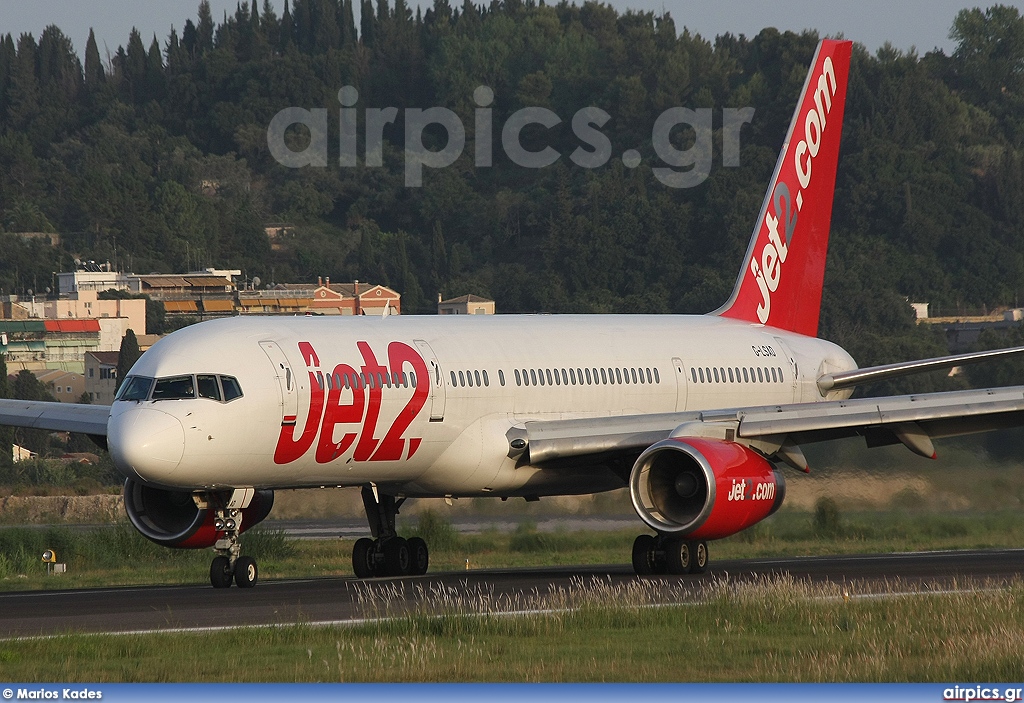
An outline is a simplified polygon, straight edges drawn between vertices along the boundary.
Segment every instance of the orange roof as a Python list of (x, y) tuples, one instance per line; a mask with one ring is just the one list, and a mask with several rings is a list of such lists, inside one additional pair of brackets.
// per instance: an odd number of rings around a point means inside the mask
[(164, 307), (167, 312), (196, 312), (197, 310), (196, 302), (191, 300), (185, 300), (181, 301), (164, 301)]
[(207, 312), (229, 312), (234, 310), (234, 303), (229, 300), (204, 300), (203, 303), (204, 310)]

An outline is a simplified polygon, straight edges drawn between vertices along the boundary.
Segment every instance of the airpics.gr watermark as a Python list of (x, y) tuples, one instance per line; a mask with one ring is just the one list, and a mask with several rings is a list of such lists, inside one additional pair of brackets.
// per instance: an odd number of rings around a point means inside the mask
[[(665, 165), (651, 169), (660, 183), (673, 188), (692, 188), (706, 181), (712, 166), (712, 109), (673, 107), (660, 114), (652, 127), (652, 144), (655, 154)], [(404, 174), (406, 187), (421, 187), (424, 168), (439, 169), (453, 165), (466, 148), (466, 129), (459, 115), (446, 107), (404, 109)], [(289, 107), (277, 112), (267, 128), (267, 143), (271, 154), (281, 165), (291, 168), (328, 166), (328, 108)], [(523, 168), (538, 169), (552, 165), (564, 155), (550, 146), (532, 152), (523, 146), (521, 134), (530, 124), (550, 129), (563, 122), (550, 108), (526, 107), (513, 113), (501, 127), (501, 148), (510, 161)], [(612, 140), (600, 130), (612, 117), (604, 110), (592, 106), (579, 109), (571, 119), (572, 132), (581, 143), (568, 157), (576, 166), (591, 169), (606, 165), (613, 156)], [(339, 89), (339, 167), (358, 167), (359, 126), (358, 91), (351, 85)], [(494, 131), (493, 110), (494, 91), (485, 85), (474, 90), (474, 166), (489, 167), (493, 164)], [(383, 166), (384, 127), (397, 121), (399, 108), (363, 108), (364, 166), (377, 167)], [(751, 122), (755, 111), (752, 107), (722, 109), (722, 166), (739, 167), (741, 125)], [(297, 124), (308, 128), (310, 142), (301, 150), (292, 150), (285, 141), (286, 131)], [(433, 151), (424, 145), (424, 131), (433, 124), (446, 131), (445, 147)], [(693, 131), (694, 141), (688, 149), (678, 149), (671, 141), (672, 130), (681, 126)], [(620, 155), (626, 168), (636, 168), (643, 161), (640, 152), (629, 148)]]

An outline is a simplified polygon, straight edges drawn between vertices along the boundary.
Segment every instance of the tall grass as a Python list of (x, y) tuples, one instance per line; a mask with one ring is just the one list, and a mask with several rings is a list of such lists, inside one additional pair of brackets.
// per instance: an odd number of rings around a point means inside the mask
[(485, 587), (438, 587), (416, 594), (403, 585), (361, 586), (357, 607), (371, 621), (352, 627), (261, 628), (212, 633), (197, 638), (194, 633), (141, 636), (77, 636), (0, 643), (4, 674), (13, 680), (58, 681), (878, 681), (1019, 680), (1024, 649), (1024, 584), (937, 594), (907, 594), (896, 583), (869, 598), (835, 585), (814, 584), (785, 577), (765, 577), (747, 581), (719, 578), (692, 592), (668, 580), (642, 579), (614, 583), (604, 579), (580, 579), (565, 587), (508, 596)]

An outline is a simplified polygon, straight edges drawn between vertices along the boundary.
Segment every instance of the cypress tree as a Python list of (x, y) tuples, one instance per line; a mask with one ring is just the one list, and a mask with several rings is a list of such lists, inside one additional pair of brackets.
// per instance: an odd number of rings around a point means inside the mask
[(117, 367), (116, 386), (118, 390), (124, 379), (141, 354), (136, 336), (133, 330), (129, 328), (123, 338), (121, 342)]
[(85, 56), (84, 77), (86, 90), (89, 92), (95, 91), (103, 82), (105, 77), (93, 29), (90, 28), (86, 46)]

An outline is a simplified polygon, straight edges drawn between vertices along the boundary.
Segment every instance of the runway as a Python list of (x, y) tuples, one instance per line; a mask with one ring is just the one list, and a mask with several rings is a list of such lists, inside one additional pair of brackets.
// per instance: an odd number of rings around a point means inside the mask
[[(425, 592), (445, 588), (467, 593), (479, 588), (496, 596), (525, 596), (596, 579), (618, 584), (637, 579), (628, 565), (589, 567), (456, 571), (393, 579), (320, 578), (305, 580), (262, 581), (252, 590), (216, 590), (208, 586), (164, 586), (0, 593), (0, 638), (83, 633), (222, 628), (242, 626), (336, 623), (352, 622), (369, 616), (362, 602), (369, 595), (390, 593), (393, 599), (413, 604)], [(789, 574), (796, 579), (843, 584), (857, 595), (888, 589), (931, 590), (971, 587), (997, 587), (1024, 575), (1024, 550), (980, 550), (776, 559), (724, 560), (713, 562), (708, 573), (698, 576), (653, 576), (694, 591), (713, 579), (747, 580), (767, 575)]]

